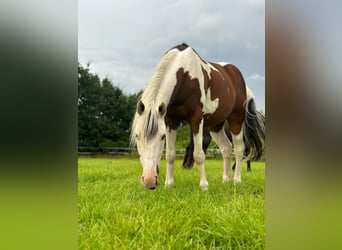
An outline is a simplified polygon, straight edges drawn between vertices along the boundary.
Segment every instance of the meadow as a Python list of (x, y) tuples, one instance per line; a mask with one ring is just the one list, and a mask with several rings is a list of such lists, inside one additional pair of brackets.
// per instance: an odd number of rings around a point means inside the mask
[(175, 160), (175, 186), (168, 188), (164, 187), (166, 164), (165, 160), (161, 160), (159, 183), (155, 190), (148, 190), (142, 186), (140, 180), (142, 172), (139, 159), (79, 158), (78, 163), (78, 221), (78, 237), (79, 249), (265, 249), (265, 162), (252, 162), (252, 172), (246, 172), (246, 162), (242, 167), (242, 183), (235, 185), (231, 182), (222, 184), (222, 159), (210, 159), (206, 161), (206, 173), (210, 188), (204, 192), (199, 188), (199, 174), (196, 165), (190, 170), (183, 170), (181, 166), (182, 160)]

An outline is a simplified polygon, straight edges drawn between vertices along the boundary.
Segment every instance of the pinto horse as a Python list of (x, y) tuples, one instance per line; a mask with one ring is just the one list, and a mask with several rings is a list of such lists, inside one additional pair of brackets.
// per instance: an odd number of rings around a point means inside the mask
[(231, 158), (232, 146), (224, 131), (224, 122), (228, 122), (231, 130), (236, 160), (236, 169), (234, 179), (235, 184), (241, 182), (241, 166), (245, 145), (251, 149), (250, 159), (259, 158), (263, 149), (263, 143), (260, 138), (264, 138), (265, 129), (261, 120), (256, 111), (253, 93), (246, 87), (242, 74), (236, 66), (228, 63), (211, 63), (202, 59), (194, 49), (183, 43), (167, 51), (158, 64), (154, 73), (148, 82), (138, 103), (132, 124), (131, 135), (131, 143), (137, 146), (143, 171), (141, 182), (148, 189), (156, 188), (159, 178), (159, 166), (166, 138), (166, 160), (167, 164), (165, 186), (169, 187), (174, 185), (174, 163), (176, 155), (176, 142), (177, 128), (182, 120), (189, 123), (192, 130), (194, 141), (194, 159), (198, 167), (200, 175), (200, 188), (205, 191), (209, 185), (206, 177), (204, 165), (205, 157), (202, 147), (203, 126), (207, 127), (211, 136), (219, 147), (223, 157), (223, 182), (231, 181)]

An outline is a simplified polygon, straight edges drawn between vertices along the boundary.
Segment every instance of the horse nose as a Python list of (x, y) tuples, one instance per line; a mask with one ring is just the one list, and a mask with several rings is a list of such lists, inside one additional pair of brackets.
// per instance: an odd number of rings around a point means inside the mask
[(158, 181), (158, 177), (157, 176), (151, 177), (146, 177), (146, 179), (143, 175), (141, 179), (142, 180), (142, 184), (147, 188), (151, 190), (155, 189), (157, 185)]

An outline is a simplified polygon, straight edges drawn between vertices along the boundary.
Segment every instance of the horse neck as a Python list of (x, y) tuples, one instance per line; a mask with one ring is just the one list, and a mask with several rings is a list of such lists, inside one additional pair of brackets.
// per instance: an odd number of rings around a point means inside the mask
[[(178, 51), (176, 55), (167, 67), (163, 73), (162, 79), (160, 82), (160, 86), (156, 100), (157, 100), (157, 104), (164, 102), (167, 106), (173, 93), (174, 89), (177, 84), (177, 72), (181, 69), (183, 69), (183, 73), (188, 72), (190, 73), (196, 71), (200, 71), (201, 73), (201, 68), (198, 57), (192, 49), (190, 48), (180, 52)], [(195, 76), (196, 78), (199, 76)]]
[(177, 83), (177, 73), (179, 69), (183, 68), (184, 72), (189, 72), (189, 75), (193, 78), (198, 78), (201, 86), (203, 81), (202, 67), (210, 71), (210, 66), (202, 62), (198, 55), (190, 48), (183, 51), (179, 51), (176, 49), (169, 51), (162, 59), (159, 63), (155, 72), (149, 81), (145, 89), (142, 99), (142, 101), (152, 107), (157, 105), (159, 106), (162, 102), (168, 105), (174, 89)]

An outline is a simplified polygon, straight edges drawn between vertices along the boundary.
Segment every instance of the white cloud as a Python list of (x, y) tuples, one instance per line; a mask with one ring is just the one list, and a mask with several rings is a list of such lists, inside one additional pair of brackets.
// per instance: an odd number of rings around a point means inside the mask
[(254, 51), (258, 50), (260, 46), (257, 44), (251, 42), (247, 42), (245, 45), (246, 48), (252, 51)]
[(247, 80), (252, 81), (265, 81), (265, 77), (261, 75), (257, 74), (254, 74), (250, 76), (247, 78)]
[(253, 13), (259, 15), (264, 15), (265, 9), (265, 0), (240, 0), (244, 6), (245, 6)]
[(202, 13), (204, 14), (200, 14), (196, 22), (192, 27), (193, 30), (194, 28), (194, 32), (198, 34), (203, 36), (203, 34), (210, 35), (215, 35), (221, 31), (220, 27), (222, 24), (223, 19), (220, 13), (209, 14), (207, 13)]

